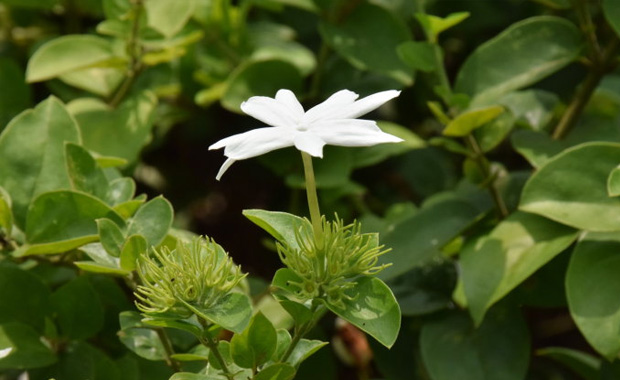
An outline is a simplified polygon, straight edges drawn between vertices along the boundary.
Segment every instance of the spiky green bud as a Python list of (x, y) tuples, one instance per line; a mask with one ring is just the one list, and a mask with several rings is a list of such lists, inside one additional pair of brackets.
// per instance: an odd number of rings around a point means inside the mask
[(186, 307), (185, 303), (205, 309), (215, 305), (221, 297), (232, 291), (245, 276), (238, 267), (220, 246), (211, 239), (200, 237), (189, 243), (179, 242), (176, 248), (172, 251), (165, 247), (142, 255), (138, 262), (137, 270), (141, 280), (142, 284), (137, 287), (135, 294), (138, 300), (136, 303), (139, 310), (146, 314), (168, 315), (183, 318), (191, 316), (192, 312)]
[(361, 233), (361, 224), (357, 221), (345, 226), (342, 220), (336, 216), (334, 222), (329, 222), (322, 218), (323, 236), (323, 242), (321, 246), (317, 245), (312, 229), (302, 227), (294, 232), (298, 248), (282, 242), (277, 242), (277, 248), (281, 261), (301, 278), (301, 282), (292, 284), (299, 289), (298, 296), (305, 299), (319, 298), (339, 307), (344, 307), (343, 299), (351, 299), (345, 292), (355, 286), (355, 277), (374, 275), (389, 265), (377, 265), (379, 257), (390, 250), (378, 244), (378, 234), (367, 234)]

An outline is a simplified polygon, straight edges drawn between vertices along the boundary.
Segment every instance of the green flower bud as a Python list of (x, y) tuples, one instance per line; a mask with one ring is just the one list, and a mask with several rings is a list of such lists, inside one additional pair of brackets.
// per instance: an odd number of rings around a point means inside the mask
[(378, 234), (367, 234), (361, 233), (361, 225), (358, 221), (346, 226), (337, 216), (333, 222), (328, 222), (323, 217), (323, 245), (318, 246), (312, 229), (303, 226), (295, 232), (297, 246), (293, 247), (283, 242), (276, 243), (279, 256), (284, 264), (301, 278), (302, 282), (294, 285), (300, 288), (297, 295), (304, 299), (322, 298), (331, 304), (340, 307), (344, 307), (343, 299), (352, 299), (345, 292), (355, 286), (355, 277), (374, 275), (389, 265), (377, 265), (379, 257), (389, 251), (378, 244)]
[(142, 255), (138, 261), (137, 272), (143, 284), (137, 287), (135, 294), (137, 300), (136, 304), (139, 310), (146, 314), (165, 314), (170, 317), (187, 318), (193, 314), (183, 303), (204, 308), (208, 308), (216, 304), (220, 298), (232, 291), (245, 276), (221, 247), (212, 240), (199, 237), (188, 243), (178, 242), (176, 249), (171, 251), (166, 247)]

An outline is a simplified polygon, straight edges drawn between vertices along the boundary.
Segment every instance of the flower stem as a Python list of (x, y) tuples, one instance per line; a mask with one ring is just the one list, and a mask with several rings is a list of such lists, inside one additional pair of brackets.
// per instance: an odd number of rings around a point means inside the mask
[(319, 310), (319, 306), (318, 302), (313, 302), (312, 306), (310, 310), (312, 312), (313, 316), (310, 321), (309, 321), (295, 329), (295, 332), (290, 344), (286, 351), (279, 360), (280, 363), (284, 363), (290, 356), (299, 342), (315, 325), (319, 318), (321, 314)]
[(206, 333), (200, 338), (200, 342), (207, 347), (208, 347), (215, 357), (221, 367), (224, 374), (229, 380), (234, 380), (234, 375), (230, 371), (226, 364), (225, 360), (219, 351), (217, 343)]
[(172, 359), (172, 355), (174, 355), (174, 351), (172, 345), (168, 336), (163, 328), (154, 328), (164, 348), (165, 354), (165, 358), (166, 364), (172, 368), (176, 373), (181, 371), (179, 364), (176, 360)]
[(304, 168), (307, 197), (309, 210), (316, 244), (320, 250), (323, 246), (323, 239), (322, 220), (319, 206), (314, 173), (312, 162), (312, 158), (307, 152), (301, 152)]

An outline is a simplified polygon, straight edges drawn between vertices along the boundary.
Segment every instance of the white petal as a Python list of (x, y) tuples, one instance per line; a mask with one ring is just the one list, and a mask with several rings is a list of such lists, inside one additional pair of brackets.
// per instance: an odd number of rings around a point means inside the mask
[(400, 92), (401, 91), (392, 90), (376, 93), (361, 99), (346, 107), (341, 108), (334, 116), (336, 118), (340, 118), (344, 119), (351, 118), (353, 119), (369, 113), (395, 97), (399, 96)]
[(315, 157), (323, 158), (323, 148), (326, 143), (317, 135), (311, 132), (300, 132), (295, 135), (294, 140), (294, 144), (297, 149), (305, 152)]
[(348, 90), (341, 90), (332, 95), (326, 100), (307, 111), (304, 117), (304, 121), (307, 123), (311, 123), (317, 120), (322, 120), (341, 117), (333, 116), (339, 114), (340, 110), (352, 105), (359, 96), (358, 94)]
[(219, 181), (223, 175), (227, 170), (236, 160), (231, 158), (228, 158), (221, 167), (216, 176), (216, 180), (218, 180)]
[(299, 121), (303, 117), (304, 113), (303, 107), (300, 103), (296, 97), (293, 92), (287, 89), (280, 89), (276, 94), (275, 99), (279, 102), (287, 106), (291, 112), (295, 114)]
[(225, 147), (224, 154), (228, 157), (237, 160), (245, 159), (257, 156), (278, 149), (293, 145), (293, 138), (296, 131), (292, 129), (279, 127), (270, 127), (251, 130), (244, 133), (231, 136), (217, 142), (209, 147), (210, 150)]
[(287, 127), (292, 128), (298, 123), (299, 119), (302, 115), (292, 110), (287, 104), (272, 98), (260, 96), (255, 96), (242, 103), (240, 107), (243, 112), (271, 126), (278, 127)]
[(374, 121), (350, 119), (341, 120), (323, 121), (313, 126), (312, 132), (316, 134), (329, 145), (348, 146), (370, 146), (382, 143), (394, 143), (403, 141), (401, 138), (381, 131)]

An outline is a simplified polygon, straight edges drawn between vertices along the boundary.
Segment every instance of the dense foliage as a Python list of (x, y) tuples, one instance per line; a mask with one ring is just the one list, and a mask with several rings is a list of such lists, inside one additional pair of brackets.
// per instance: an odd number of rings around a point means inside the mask
[[(0, 379), (14, 379), (26, 373), (29, 379), (224, 380), (350, 379), (499, 380), (620, 380), (620, 73), (620, 0), (1, 0), (0, 9)], [(383, 131), (405, 140), (400, 143), (361, 147), (326, 146), (323, 159), (313, 159), (314, 173), (291, 147), (238, 163), (219, 182), (214, 179), (224, 158), (207, 148), (222, 138), (265, 125), (243, 114), (239, 105), (254, 95), (273, 97), (279, 89), (291, 89), (307, 110), (343, 88), (365, 95), (391, 89), (402, 90), (401, 95), (370, 115)], [(317, 187), (323, 215), (306, 219), (305, 188), (312, 193), (309, 183)]]

